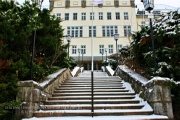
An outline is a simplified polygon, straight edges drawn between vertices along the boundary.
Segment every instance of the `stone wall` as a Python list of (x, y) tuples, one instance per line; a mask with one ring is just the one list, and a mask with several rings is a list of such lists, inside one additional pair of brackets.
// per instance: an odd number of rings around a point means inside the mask
[(33, 117), (33, 113), (39, 109), (40, 105), (44, 103), (47, 99), (47, 98), (51, 96), (55, 89), (59, 87), (59, 85), (63, 84), (65, 80), (71, 77), (72, 77), (71, 71), (69, 69), (63, 68), (65, 69), (62, 69), (57, 72), (46, 77), (42, 83), (38, 83), (32, 80), (20, 81), (17, 83), (18, 89), (17, 100), (21, 100), (19, 101), (21, 102), (20, 109), (16, 110), (16, 115), (17, 119), (24, 118), (28, 118)]
[(121, 66), (118, 66), (114, 74), (114, 76), (119, 76), (126, 81), (130, 83), (137, 94), (140, 94), (140, 98), (141, 97), (146, 100), (150, 104), (154, 111), (154, 114), (159, 115), (163, 115), (168, 116), (169, 120), (173, 120), (173, 111), (172, 107), (171, 90), (169, 84), (170, 79), (169, 78), (155, 77), (153, 79), (149, 80), (144, 77), (140, 75), (123, 65), (119, 65)]

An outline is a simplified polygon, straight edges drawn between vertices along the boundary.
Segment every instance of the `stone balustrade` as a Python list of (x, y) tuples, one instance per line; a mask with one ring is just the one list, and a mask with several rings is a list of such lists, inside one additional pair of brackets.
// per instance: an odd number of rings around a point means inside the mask
[(33, 117), (33, 113), (38, 110), (41, 104), (47, 100), (47, 98), (51, 96), (55, 89), (59, 87), (59, 85), (63, 84), (65, 80), (72, 77), (71, 71), (69, 69), (63, 68), (65, 69), (62, 69), (57, 72), (46, 77), (43, 82), (39, 83), (36, 82), (32, 80), (20, 81), (17, 84), (18, 88), (17, 101), (18, 99), (21, 103), (20, 107), (16, 111), (16, 115), (17, 119), (20, 118), (29, 118)]
[(150, 80), (129, 69), (125, 66), (123, 65), (119, 65), (121, 66), (118, 66), (114, 74), (114, 76), (119, 76), (127, 82), (129, 82), (137, 94), (140, 94), (140, 98), (141, 97), (146, 100), (150, 104), (154, 111), (154, 114), (168, 116), (169, 120), (173, 120), (173, 111), (172, 106), (171, 91), (169, 82), (170, 80), (169, 78), (155, 77), (154, 78)]

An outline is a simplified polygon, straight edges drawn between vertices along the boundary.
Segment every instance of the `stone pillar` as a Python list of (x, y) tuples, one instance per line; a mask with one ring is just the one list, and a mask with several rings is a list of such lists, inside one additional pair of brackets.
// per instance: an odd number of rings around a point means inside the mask
[(18, 89), (18, 93), (16, 99), (21, 101), (20, 109), (16, 110), (16, 116), (18, 117), (25, 118), (29, 118), (33, 117), (33, 113), (38, 110), (41, 102), (46, 100), (46, 95), (42, 94), (40, 89), (42, 88), (39, 86), (38, 85), (35, 81), (29, 80), (27, 81), (20, 81), (17, 83)]
[(171, 120), (173, 120), (173, 111), (172, 106), (171, 91), (169, 82), (169, 78), (154, 77), (154, 78), (149, 81), (145, 86), (147, 87), (146, 96), (146, 98), (149, 104), (150, 104), (154, 111), (154, 114), (161, 115), (169, 116), (167, 117)]

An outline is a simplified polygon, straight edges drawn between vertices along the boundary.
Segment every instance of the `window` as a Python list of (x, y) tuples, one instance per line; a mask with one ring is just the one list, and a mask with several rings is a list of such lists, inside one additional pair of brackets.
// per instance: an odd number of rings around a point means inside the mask
[(118, 51), (122, 48), (122, 44), (119, 44), (118, 47)]
[(109, 53), (113, 53), (113, 45), (108, 45)]
[(67, 27), (67, 35), (70, 35), (71, 37), (70, 31), (70, 27)]
[(90, 20), (94, 20), (94, 12), (90, 12)]
[(111, 13), (109, 12), (107, 12), (107, 19), (110, 20), (111, 20)]
[(66, 0), (65, 5), (66, 8), (69, 8), (70, 6), (70, 0)]
[(144, 26), (145, 26), (145, 21), (141, 21), (141, 25)]
[(67, 35), (70, 35), (72, 37), (82, 37), (83, 33), (83, 27), (79, 26), (73, 26), (71, 27), (67, 27)]
[(110, 37), (114, 36), (115, 33), (118, 33), (118, 27), (116, 26), (102, 26), (102, 36), (105, 37)]
[(86, 20), (86, 13), (82, 13), (82, 20)]
[(82, 54), (86, 54), (86, 45), (81, 45), (81, 54), (84, 53)]
[(78, 27), (74, 27), (75, 35), (75, 37), (78, 37)]
[(99, 20), (103, 20), (103, 12), (99, 12)]
[(161, 11), (153, 11), (153, 14), (156, 15), (160, 15), (161, 13)]
[(60, 19), (61, 18), (61, 14), (59, 13), (56, 14), (57, 19)]
[(114, 0), (114, 5), (115, 7), (119, 7), (119, 0)]
[(128, 12), (124, 12), (124, 20), (128, 20), (129, 19), (128, 14)]
[(85, 8), (86, 6), (86, 0), (82, 0), (81, 3), (82, 8)]
[(101, 4), (98, 4), (98, 7), (102, 8), (103, 6), (102, 2)]
[(118, 12), (114, 13), (116, 14), (116, 20), (120, 20), (120, 13)]
[(124, 26), (124, 36), (127, 36), (131, 34), (131, 26)]
[(72, 45), (72, 54), (76, 54), (77, 45), (76, 47), (76, 45)]
[(102, 54), (103, 53), (104, 55), (104, 45), (99, 45), (99, 53)]
[(77, 13), (73, 13), (73, 20), (77, 20)]
[(65, 20), (69, 20), (69, 13), (65, 13)]
[[(92, 37), (92, 26), (89, 26), (89, 37)], [(93, 37), (96, 37), (96, 26), (93, 26)]]
[(82, 37), (83, 35), (83, 27), (79, 27), (79, 36)]

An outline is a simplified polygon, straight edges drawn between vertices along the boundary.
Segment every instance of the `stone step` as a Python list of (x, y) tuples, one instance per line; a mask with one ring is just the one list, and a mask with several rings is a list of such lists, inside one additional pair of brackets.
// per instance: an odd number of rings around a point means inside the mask
[[(110, 79), (112, 80), (108, 79), (93, 79), (93, 82), (122, 82), (122, 80), (118, 79), (113, 79), (115, 80)], [(84, 82), (82, 81), (87, 82), (91, 82), (91, 79), (81, 79), (77, 80), (79, 79), (73, 80), (74, 79), (69, 79), (65, 81), (70, 82)]]
[[(91, 89), (91, 87), (60, 87), (55, 90), (76, 90), (87, 89)], [(94, 91), (96, 89), (107, 89), (105, 90), (110, 89), (125, 89), (127, 87), (94, 87)]]
[[(92, 115), (91, 110), (52, 110), (48, 111), (38, 111), (34, 112), (34, 116), (37, 117), (43, 117), (58, 116), (90, 116)], [(153, 114), (153, 111), (151, 110), (141, 110), (137, 109), (129, 110), (117, 110), (119, 109), (115, 110), (111, 110), (107, 109), (108, 110), (95, 110), (93, 114), (95, 116), (99, 116), (114, 115), (118, 116), (127, 115), (149, 115)]]
[[(108, 76), (102, 77), (104, 76), (99, 77), (95, 77), (94, 75), (94, 79), (110, 79), (108, 80), (113, 79), (122, 79), (120, 77), (116, 76)], [(91, 79), (91, 75), (90, 77), (85, 76), (83, 77), (72, 77), (68, 79), (72, 79), (75, 80), (80, 79)]]
[[(131, 99), (106, 99), (102, 100), (94, 100), (94, 104), (128, 104), (137, 103), (141, 102), (139, 100)], [(50, 101), (46, 101), (45, 104), (46, 105), (51, 105), (66, 104), (91, 104), (91, 100), (48, 100)]]
[[(98, 83), (94, 83), (94, 85), (115, 85), (119, 84), (122, 85), (124, 83), (118, 82), (112, 83), (108, 82), (110, 83), (104, 82), (100, 82)], [(77, 82), (71, 83), (73, 82), (69, 83), (71, 82), (66, 82), (62, 85), (91, 85), (90, 81), (89, 83), (81, 83)]]
[[(133, 99), (136, 97), (133, 95), (105, 95), (107, 96), (103, 95), (105, 96), (101, 95), (102, 96), (97, 95), (99, 96), (94, 96), (94, 99)], [(67, 96), (53, 97), (49, 97), (48, 100), (73, 100), (71, 99), (75, 100), (77, 99), (78, 100), (86, 99), (87, 100), (91, 100), (91, 96), (90, 95), (88, 96)]]
[[(94, 95), (135, 95), (135, 93), (133, 92), (107, 92), (109, 93), (105, 92), (94, 92)], [(82, 92), (84, 93), (75, 93), (77, 94), (73, 93), (54, 93), (52, 94), (53, 98), (55, 96), (84, 96), (91, 95), (91, 92), (86, 92), (88, 93)]]
[[(79, 92), (91, 92), (91, 89), (87, 90), (88, 89), (81, 89), (79, 90), (55, 90), (54, 93), (70, 93), (70, 92), (74, 93)], [(106, 89), (108, 90), (104, 89), (96, 89), (92, 91), (97, 92), (127, 92), (130, 90), (124, 89)]]
[[(94, 78), (93, 81), (95, 82), (99, 82), (103, 81), (108, 82), (115, 82), (124, 81), (121, 79), (107, 79), (109, 78), (105, 79), (98, 79)], [(65, 80), (67, 81), (89, 81), (90, 83), (91, 79), (92, 78), (80, 79), (70, 79), (72, 78)]]
[[(88, 109), (86, 110), (91, 110), (92, 105), (90, 104), (79, 104), (81, 105), (74, 104), (68, 105), (61, 104), (57, 105), (41, 105), (40, 108), (42, 110), (84, 110)], [(145, 105), (143, 104), (94, 104), (94, 110), (97, 109), (140, 109)]]
[[(59, 87), (63, 86), (61, 87), (91, 87), (91, 85), (68, 85), (63, 84)], [(116, 85), (96, 85), (95, 83), (94, 87), (123, 87), (123, 85), (122, 84)]]

